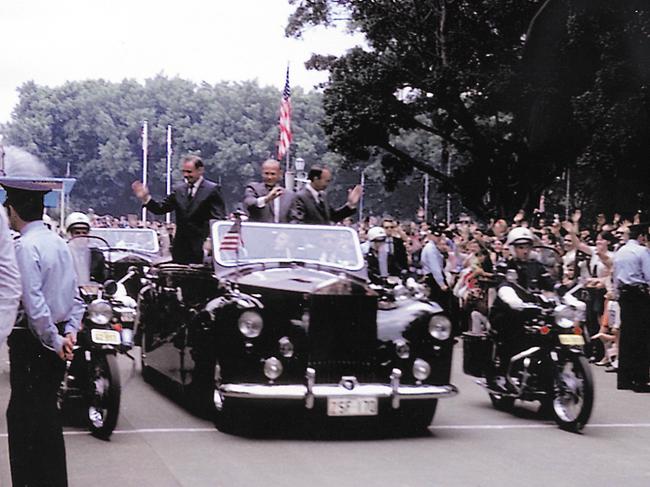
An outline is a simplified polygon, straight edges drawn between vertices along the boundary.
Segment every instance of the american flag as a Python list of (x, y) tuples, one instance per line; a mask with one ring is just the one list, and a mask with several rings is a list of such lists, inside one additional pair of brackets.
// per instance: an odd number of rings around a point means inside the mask
[(235, 221), (226, 234), (222, 238), (219, 249), (221, 251), (236, 251), (245, 245), (241, 236), (241, 220), (238, 216)]
[(286, 154), (292, 141), (291, 122), (291, 92), (289, 80), (289, 68), (287, 65), (286, 79), (280, 109), (280, 116), (279, 123), (280, 135), (278, 149), (278, 160), (281, 160)]

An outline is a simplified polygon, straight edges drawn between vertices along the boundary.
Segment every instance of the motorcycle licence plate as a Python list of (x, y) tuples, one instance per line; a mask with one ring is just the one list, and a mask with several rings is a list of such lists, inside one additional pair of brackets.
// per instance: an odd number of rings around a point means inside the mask
[(561, 344), (566, 345), (584, 345), (585, 343), (584, 337), (580, 335), (562, 334), (564, 335), (559, 335), (559, 340)]
[(353, 398), (341, 397), (336, 397), (332, 398), (328, 398), (327, 411), (327, 416), (373, 416), (378, 414), (378, 402), (376, 397)]
[(93, 342), (99, 344), (120, 345), (121, 342), (120, 333), (114, 330), (96, 329), (91, 329), (91, 338)]

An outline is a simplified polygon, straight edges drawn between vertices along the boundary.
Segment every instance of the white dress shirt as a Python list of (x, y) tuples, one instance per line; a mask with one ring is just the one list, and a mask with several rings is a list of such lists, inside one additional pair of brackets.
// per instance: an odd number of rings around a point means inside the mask
[(0, 347), (11, 331), (14, 324), (21, 295), (21, 282), (15, 255), (14, 246), (9, 229), (7, 216), (4, 207), (0, 206)]

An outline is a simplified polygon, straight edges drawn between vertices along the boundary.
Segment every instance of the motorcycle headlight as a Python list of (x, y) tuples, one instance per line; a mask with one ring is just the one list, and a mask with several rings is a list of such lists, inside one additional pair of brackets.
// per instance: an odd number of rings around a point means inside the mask
[(574, 322), (572, 319), (564, 318), (557, 318), (556, 321), (557, 325), (565, 329), (571, 328), (574, 326)]
[(111, 305), (107, 301), (99, 300), (95, 300), (89, 304), (87, 311), (89, 319), (94, 323), (98, 325), (107, 325), (113, 316), (113, 311)]
[(121, 323), (134, 323), (136, 316), (136, 310), (128, 307), (120, 307), (118, 308), (114, 308), (114, 311), (119, 315)]
[(439, 314), (431, 317), (429, 324), (429, 332), (432, 337), (442, 341), (446, 340), (450, 337), (452, 328), (450, 320), (446, 316)]
[(246, 311), (241, 314), (238, 320), (238, 326), (240, 331), (245, 337), (250, 338), (255, 338), (259, 336), (263, 328), (263, 320), (260, 314), (254, 311)]

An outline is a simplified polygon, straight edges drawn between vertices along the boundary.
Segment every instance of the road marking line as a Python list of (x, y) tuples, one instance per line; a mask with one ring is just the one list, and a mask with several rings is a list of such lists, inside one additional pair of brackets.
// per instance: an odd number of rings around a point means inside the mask
[[(545, 423), (541, 424), (516, 424), (494, 425), (433, 425), (428, 428), (434, 430), (452, 429), (453, 430), (496, 430), (519, 429), (538, 429), (557, 428), (556, 423)], [(588, 423), (584, 428), (650, 428), (650, 423), (622, 423), (600, 424), (592, 424)]]
[[(431, 430), (505, 430), (528, 429), (546, 429), (557, 428), (556, 423), (544, 423), (542, 424), (515, 424), (493, 425), (433, 425), (428, 428)], [(122, 430), (116, 430), (112, 433), (117, 435), (140, 434), (193, 433), (214, 433), (219, 431), (215, 428), (143, 428), (145, 429)], [(587, 424), (585, 428), (650, 428), (650, 423), (611, 423), (609, 424)], [(64, 436), (73, 436), (90, 435), (89, 431), (64, 431)], [(8, 433), (0, 433), (0, 438), (6, 438)]]

